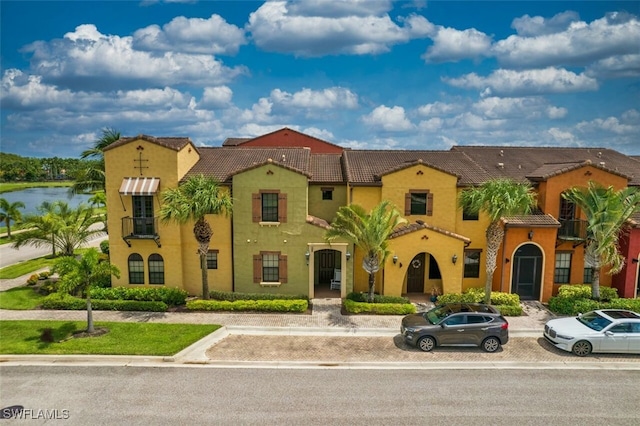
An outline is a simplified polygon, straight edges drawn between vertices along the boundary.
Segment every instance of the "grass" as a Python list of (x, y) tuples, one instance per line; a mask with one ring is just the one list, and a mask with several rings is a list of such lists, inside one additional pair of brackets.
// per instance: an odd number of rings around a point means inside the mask
[(37, 308), (42, 303), (42, 299), (45, 297), (37, 292), (31, 287), (15, 287), (17, 288), (10, 289), (6, 291), (0, 292), (0, 309), (13, 310), (32, 310)]
[(43, 268), (51, 267), (55, 261), (55, 258), (49, 256), (41, 257), (40, 258), (32, 259), (12, 265), (0, 269), (0, 279), (11, 279), (26, 275)]
[[(108, 333), (96, 337), (72, 338), (73, 333), (86, 329), (86, 321), (0, 321), (0, 354), (44, 354), (61, 355), (70, 354), (171, 356), (218, 329), (220, 325), (204, 324), (174, 324), (140, 323), (95, 322), (95, 328), (108, 328)], [(41, 341), (40, 337), (46, 328), (52, 328), (54, 343), (48, 343)]]
[(0, 183), (0, 193), (8, 192), (13, 191), (22, 190), (35, 187), (69, 187), (73, 185), (73, 181), (43, 181), (41, 182), (4, 182)]

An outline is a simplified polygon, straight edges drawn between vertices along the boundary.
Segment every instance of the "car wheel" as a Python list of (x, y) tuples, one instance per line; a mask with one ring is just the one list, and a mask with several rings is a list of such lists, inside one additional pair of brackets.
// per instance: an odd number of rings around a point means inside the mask
[(435, 348), (436, 344), (435, 340), (431, 337), (430, 336), (427, 336), (420, 338), (418, 342), (418, 348), (422, 350), (423, 351), (428, 352)]
[(495, 352), (499, 349), (501, 345), (499, 340), (497, 338), (493, 337), (488, 337), (483, 341), (482, 345), (482, 349), (487, 352), (491, 353)]
[(582, 340), (575, 343), (572, 348), (572, 352), (576, 355), (582, 357), (586, 356), (590, 354), (592, 350), (592, 346), (588, 341)]

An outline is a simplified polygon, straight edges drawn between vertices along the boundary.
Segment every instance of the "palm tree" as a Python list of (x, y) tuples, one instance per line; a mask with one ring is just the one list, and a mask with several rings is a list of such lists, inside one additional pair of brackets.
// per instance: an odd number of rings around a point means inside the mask
[(464, 210), (470, 213), (484, 212), (490, 218), (490, 223), (486, 230), (486, 241), (487, 249), (486, 262), (485, 303), (490, 303), (493, 275), (497, 266), (497, 254), (504, 237), (504, 229), (501, 223), (502, 217), (530, 213), (536, 202), (536, 196), (532, 187), (527, 183), (521, 183), (508, 179), (499, 178), (487, 181), (480, 186), (466, 189), (461, 192), (458, 205)]
[(60, 251), (62, 255), (73, 255), (75, 250), (87, 242), (94, 236), (104, 232), (93, 225), (101, 221), (101, 216), (94, 214), (94, 209), (81, 204), (75, 209), (69, 207), (68, 203), (61, 201), (50, 203), (44, 202), (39, 209), (42, 215), (26, 215), (23, 222), (27, 231), (16, 234), (13, 248), (19, 248), (25, 245), (31, 245), (37, 247), (51, 245), (55, 257), (56, 249)]
[(20, 201), (9, 203), (5, 198), (0, 198), (0, 222), (5, 222), (7, 229), (7, 235), (10, 240), (11, 236), (11, 221), (16, 222), (22, 220), (22, 215), (19, 209), (21, 208), (25, 208), (25, 204)]
[(86, 298), (87, 314), (87, 332), (93, 334), (94, 330), (90, 292), (92, 285), (105, 279), (113, 275), (117, 278), (121, 276), (118, 268), (107, 261), (101, 261), (98, 251), (94, 248), (90, 248), (79, 258), (72, 256), (64, 256), (57, 260), (52, 269), (55, 272), (60, 276), (58, 283), (59, 291), (69, 293), (79, 290), (83, 292)]
[(587, 232), (585, 248), (585, 262), (591, 265), (593, 272), (593, 277), (591, 285), (592, 299), (600, 300), (600, 275), (603, 267), (609, 267), (609, 274), (615, 274), (623, 268), (625, 260), (619, 251), (618, 243), (620, 235), (631, 216), (640, 211), (640, 191), (630, 187), (617, 191), (610, 187), (606, 188), (590, 180), (588, 187), (574, 187), (562, 194), (563, 198), (577, 205), (585, 214), (587, 222)]
[(197, 175), (189, 178), (178, 187), (165, 190), (162, 194), (162, 206), (160, 212), (160, 217), (163, 222), (175, 222), (179, 224), (185, 224), (191, 221), (195, 222), (193, 230), (195, 238), (199, 245), (200, 264), (202, 277), (202, 299), (209, 299), (209, 293), (206, 257), (209, 249), (209, 245), (213, 232), (207, 220), (206, 215), (232, 214), (232, 200), (228, 193), (222, 190), (221, 186), (214, 178)]
[(369, 214), (359, 205), (342, 206), (338, 209), (336, 217), (325, 233), (325, 239), (330, 242), (342, 238), (355, 244), (364, 253), (362, 267), (369, 275), (369, 283), (368, 298), (369, 302), (374, 302), (375, 274), (385, 262), (390, 253), (388, 249), (388, 241), (391, 234), (397, 226), (407, 222), (400, 214), (387, 200), (375, 206)]
[(83, 192), (101, 190), (105, 190), (105, 173), (104, 156), (103, 152), (105, 148), (121, 138), (120, 133), (112, 128), (104, 128), (100, 139), (96, 140), (93, 147), (81, 153), (81, 159), (92, 159), (96, 161), (84, 169), (79, 171), (75, 177), (75, 181), (70, 190), (73, 195)]

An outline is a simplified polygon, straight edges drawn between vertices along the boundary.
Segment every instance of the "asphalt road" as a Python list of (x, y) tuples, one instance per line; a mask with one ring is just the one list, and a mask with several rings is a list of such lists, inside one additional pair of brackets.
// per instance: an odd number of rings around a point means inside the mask
[(174, 425), (178, 424), (309, 425), (482, 425), (635, 425), (640, 424), (638, 405), (639, 371), (591, 370), (449, 370), (445, 371), (261, 369), (213, 369), (200, 366), (179, 368), (70, 366), (47, 366), (15, 367), (1, 366), (0, 370), (1, 386), (0, 407), (23, 406), (22, 416), (57, 415), (67, 425)]
[[(51, 254), (52, 250), (50, 246), (45, 246), (38, 248), (29, 245), (21, 247), (19, 250), (12, 247), (12, 244), (2, 244), (0, 247), (0, 268), (12, 265), (17, 263)], [(92, 239), (85, 247), (98, 247), (101, 241), (107, 239), (108, 235), (99, 235)]]

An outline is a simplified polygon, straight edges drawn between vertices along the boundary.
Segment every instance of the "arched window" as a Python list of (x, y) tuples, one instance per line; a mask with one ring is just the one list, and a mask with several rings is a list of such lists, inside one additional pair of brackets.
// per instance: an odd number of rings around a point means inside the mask
[(156, 253), (150, 255), (148, 260), (149, 272), (149, 284), (164, 284), (164, 262), (162, 256)]
[(132, 284), (144, 284), (144, 265), (142, 255), (135, 253), (129, 256), (128, 259), (129, 283)]

